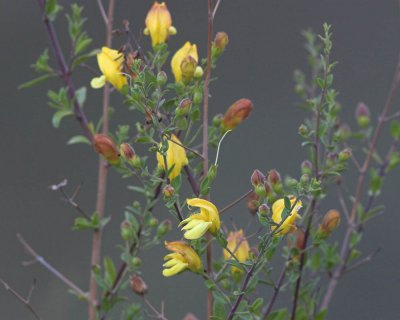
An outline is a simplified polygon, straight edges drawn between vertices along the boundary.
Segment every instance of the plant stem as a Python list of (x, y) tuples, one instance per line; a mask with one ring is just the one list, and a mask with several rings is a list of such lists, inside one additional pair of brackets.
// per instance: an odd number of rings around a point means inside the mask
[(391, 85), (385, 104), (378, 119), (378, 123), (376, 127), (369, 147), (368, 152), (360, 171), (355, 191), (354, 201), (353, 203), (347, 230), (341, 246), (341, 255), (340, 253), (341, 260), (339, 264), (335, 269), (330, 280), (325, 294), (320, 307), (321, 310), (326, 310), (328, 307), (332, 298), (338, 282), (340, 278), (345, 270), (347, 261), (350, 251), (350, 243), (351, 235), (355, 228), (357, 209), (360, 202), (361, 194), (364, 183), (366, 173), (369, 167), (372, 156), (376, 148), (377, 142), (384, 125), (386, 118), (391, 106), (394, 97), (400, 82), (400, 56), (399, 56), (393, 79)]
[[(96, 212), (100, 220), (104, 217), (106, 196), (107, 176), (107, 163), (101, 158), (99, 158), (98, 179), (97, 195), (96, 208)], [(89, 285), (89, 293), (88, 310), (89, 320), (95, 320), (97, 316), (96, 306), (97, 302), (97, 283), (94, 275), (91, 271)], [(94, 230), (92, 240), (91, 268), (99, 264), (100, 261), (101, 249), (102, 231), (101, 229)], [(107, 82), (103, 91), (103, 108), (102, 112), (103, 122), (102, 133), (107, 135), (109, 130), (109, 114), (110, 92), (110, 86)], [(115, 0), (109, 0), (106, 24), (106, 46), (111, 48), (112, 42), (112, 35)]]
[(87, 118), (81, 106), (77, 100), (75, 96), (75, 87), (72, 81), (71, 76), (71, 71), (67, 63), (59, 42), (58, 37), (53, 24), (48, 17), (45, 12), (45, 0), (38, 0), (38, 4), (42, 14), (43, 14), (43, 19), (50, 41), (51, 46), (59, 67), (59, 73), (64, 83), (67, 88), (68, 98), (72, 101), (73, 105), (73, 109), (74, 115), (76, 119), (80, 125), (83, 132), (86, 137), (92, 142), (93, 138), (92, 132), (90, 131)]
[[(211, 73), (211, 65), (212, 61), (211, 52), (212, 45), (213, 27), (213, 9), (212, 0), (207, 0), (208, 6), (208, 20), (207, 53), (207, 61), (205, 75), (205, 79), (203, 91), (203, 117), (202, 144), (203, 166), (203, 176), (207, 176), (209, 163), (208, 162), (208, 119), (209, 97), (209, 88)], [(211, 277), (213, 269), (212, 266), (212, 245), (211, 241), (212, 237), (208, 232), (206, 237), (208, 244), (206, 252), (206, 258), (207, 262), (206, 269), (208, 276)], [(207, 319), (211, 320), (212, 315), (213, 299), (212, 291), (208, 289), (207, 296)], [(209, 199), (209, 196), (206, 198)]]
[(280, 276), (277, 283), (274, 288), (274, 292), (272, 297), (264, 314), (263, 319), (266, 320), (272, 310), (273, 306), (274, 305), (281, 288), (286, 275), (286, 267), (285, 265), (281, 272)]
[(252, 189), (250, 190), (238, 198), (236, 199), (232, 202), (220, 210), (219, 213), (220, 215), (227, 211), (233, 207), (237, 204), (244, 199), (254, 191)]

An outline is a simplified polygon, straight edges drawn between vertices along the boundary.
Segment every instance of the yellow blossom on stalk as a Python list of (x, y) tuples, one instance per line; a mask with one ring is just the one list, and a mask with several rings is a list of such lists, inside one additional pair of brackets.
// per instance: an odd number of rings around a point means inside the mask
[(190, 42), (186, 42), (183, 47), (178, 50), (173, 57), (171, 61), (171, 66), (176, 82), (189, 82), (194, 76), (201, 77), (203, 73), (202, 67), (198, 66), (197, 67), (198, 59), (197, 47), (194, 43), (193, 46)]
[(165, 43), (170, 35), (174, 35), (177, 33), (176, 28), (172, 26), (172, 21), (170, 13), (165, 3), (166, 2), (159, 3), (156, 1), (151, 8), (148, 13), (145, 21), (146, 27), (144, 31), (144, 35), (150, 35), (152, 42), (153, 47), (159, 44)]
[[(244, 235), (243, 230), (241, 229), (238, 231), (230, 232), (227, 238), (227, 247), (235, 256), (240, 262), (244, 262), (249, 259), (249, 255), (250, 247), (248, 242)], [(230, 260), (234, 259), (231, 254), (225, 248), (223, 252), (225, 260)], [(234, 273), (242, 273), (242, 270), (232, 265), (231, 272)]]
[[(182, 167), (188, 164), (188, 158), (187, 160), (185, 149), (181, 146), (182, 144), (180, 140), (176, 136), (172, 134), (171, 137), (172, 142), (168, 140), (168, 149), (166, 153), (167, 166), (169, 171), (173, 167), (172, 171), (170, 171), (169, 175), (169, 179), (173, 180), (175, 177), (179, 176), (181, 171)], [(159, 168), (165, 170), (165, 166), (164, 159), (163, 155), (157, 151), (157, 159)]]
[(197, 239), (201, 237), (208, 231), (214, 235), (219, 231), (220, 227), (220, 219), (218, 210), (214, 204), (206, 200), (198, 198), (193, 198), (191, 199), (187, 199), (186, 201), (189, 207), (196, 207), (200, 209), (200, 212), (191, 215), (180, 223), (179, 226), (184, 225), (181, 230), (185, 231), (184, 236), (186, 239), (193, 240)]
[[(290, 200), (292, 207), (296, 203), (296, 204), (289, 216), (285, 220), (282, 216), (283, 211), (284, 213), (285, 206), (284, 199), (282, 198), (274, 202), (272, 206), (272, 221), (278, 225), (281, 224), (282, 220), (284, 219), (284, 221), (275, 234), (280, 236), (285, 234), (294, 232), (297, 228), (295, 222), (300, 216), (298, 213), (302, 206), (302, 202), (299, 200), (296, 202), (297, 198), (293, 197)], [(277, 226), (272, 226), (272, 230), (275, 230)]]
[(91, 88), (97, 89), (103, 87), (107, 81), (108, 82), (111, 83), (115, 88), (121, 91), (127, 84), (127, 80), (125, 76), (122, 72), (124, 59), (123, 54), (113, 49), (106, 47), (102, 47), (101, 52), (97, 54), (97, 59), (99, 67), (103, 75), (99, 77), (93, 78), (91, 81)]
[(202, 263), (200, 258), (194, 249), (189, 245), (184, 242), (180, 241), (170, 242), (165, 241), (165, 245), (166, 249), (174, 253), (167, 254), (164, 258), (165, 263), (163, 264), (164, 268), (163, 272), (162, 272), (165, 277), (169, 277), (180, 273), (188, 269), (193, 272), (197, 273), (201, 272), (203, 268)]

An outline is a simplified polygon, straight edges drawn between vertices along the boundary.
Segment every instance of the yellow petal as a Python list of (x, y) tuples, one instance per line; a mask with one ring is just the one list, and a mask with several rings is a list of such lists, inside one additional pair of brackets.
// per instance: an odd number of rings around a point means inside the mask
[(184, 237), (189, 240), (193, 240), (198, 239), (204, 235), (211, 226), (212, 224), (212, 222), (207, 222), (196, 220), (199, 221), (194, 227), (184, 233)]
[(220, 229), (220, 219), (219, 215), (218, 210), (214, 204), (206, 200), (199, 198), (193, 198), (191, 199), (187, 199), (187, 204), (190, 206), (197, 207), (205, 210), (208, 215), (208, 218), (212, 223), (210, 230), (211, 233), (214, 234)]
[(93, 89), (97, 89), (101, 88), (105, 85), (106, 81), (106, 78), (103, 74), (102, 76), (93, 78), (90, 83), (90, 84)]
[(98, 64), (101, 71), (105, 77), (107, 81), (111, 83), (116, 89), (121, 90), (127, 85), (127, 81), (126, 77), (122, 74), (123, 60), (123, 55), (116, 50), (106, 47), (102, 47), (101, 52), (97, 56)]
[(188, 268), (188, 264), (186, 263), (179, 263), (174, 266), (170, 268), (166, 269), (164, 269), (162, 273), (164, 275), (162, 276), (169, 277), (175, 275), (183, 271)]
[[(171, 61), (171, 66), (175, 79), (176, 83), (182, 81), (182, 77), (181, 64), (183, 60), (189, 53), (192, 47), (191, 42), (187, 42), (176, 52)], [(196, 50), (197, 52), (197, 47)]]
[(145, 21), (147, 28), (152, 40), (153, 47), (159, 44), (166, 42), (168, 38), (169, 34), (169, 30), (172, 24), (172, 21), (170, 13), (165, 3), (161, 3), (155, 2), (152, 7), (149, 11)]

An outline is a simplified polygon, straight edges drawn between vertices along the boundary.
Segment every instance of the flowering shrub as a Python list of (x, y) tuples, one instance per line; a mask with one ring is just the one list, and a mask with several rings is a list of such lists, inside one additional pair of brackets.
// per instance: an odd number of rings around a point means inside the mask
[[(90, 285), (88, 292), (79, 288), (38, 255), (21, 236), (21, 241), (33, 258), (58, 277), (82, 300), (88, 304), (88, 320), (109, 319), (122, 311), (121, 319), (168, 318), (162, 309), (153, 306), (148, 297), (151, 291), (142, 276), (141, 252), (157, 246), (165, 246), (165, 256), (159, 258), (160, 274), (178, 279), (184, 271), (203, 280), (208, 292), (207, 319), (324, 319), (339, 280), (349, 271), (370, 260), (374, 254), (363, 254), (358, 247), (364, 232), (364, 225), (383, 209), (374, 204), (382, 189), (385, 176), (400, 163), (398, 148), (400, 136), (400, 123), (389, 113), (393, 94), (399, 84), (398, 69), (386, 104), (376, 122), (372, 120), (369, 108), (361, 102), (355, 111), (358, 128), (351, 128), (340, 116), (340, 107), (333, 81), (336, 62), (331, 61), (331, 27), (325, 23), (320, 36), (308, 30), (304, 32), (310, 72), (295, 71), (295, 90), (308, 117), (298, 126), (302, 144), (309, 152), (308, 159), (299, 162), (299, 175), (294, 178), (271, 168), (255, 169), (243, 196), (222, 208), (217, 208), (210, 197), (219, 167), (225, 164), (217, 160), (224, 137), (232, 130), (241, 130), (240, 123), (251, 120), (253, 102), (245, 97), (233, 103), (223, 115), (215, 115), (209, 107), (211, 74), (229, 46), (229, 38), (225, 32), (214, 33), (213, 25), (221, 1), (208, 1), (208, 42), (199, 46), (207, 47), (207, 57), (199, 57), (197, 45), (180, 38), (166, 3), (154, 2), (144, 20), (144, 34), (150, 37), (152, 49), (145, 53), (131, 31), (129, 21), (122, 21), (122, 29), (113, 30), (114, 1), (110, 0), (108, 11), (98, 2), (107, 32), (106, 43), (94, 43), (86, 32), (82, 5), (72, 4), (67, 16), (72, 56), (68, 61), (62, 53), (53, 22), (60, 17), (61, 8), (55, 0), (38, 0), (55, 58), (52, 62), (46, 50), (33, 65), (41, 76), (22, 85), (27, 87), (58, 76), (63, 84), (59, 91), (48, 91), (49, 105), (55, 110), (52, 122), (57, 129), (65, 117), (75, 117), (83, 131), (70, 138), (69, 144), (85, 143), (100, 155), (98, 200), (94, 214), (87, 214), (70, 197), (65, 197), (80, 215), (74, 222), (74, 230), (93, 233)], [(135, 177), (136, 184), (129, 183), (128, 188), (133, 191), (133, 203), (127, 206), (120, 225), (121, 262), (100, 254), (102, 234), (111, 216), (104, 210), (106, 177), (109, 170), (115, 170), (124, 178)], [(230, 226), (229, 210), (245, 199), (251, 215), (257, 215), (258, 231), (252, 235), (247, 233), (246, 226)], [(132, 112), (131, 125), (120, 125), (115, 129), (109, 128), (110, 98), (121, 95), (125, 105)], [(88, 89), (94, 96), (99, 88), (103, 88), (103, 113), (100, 119), (88, 119), (83, 109)], [(97, 62), (100, 73), (83, 87), (76, 90), (72, 76), (77, 69)], [(385, 154), (378, 154), (376, 146), (384, 124), (391, 120), (391, 144)], [(358, 174), (355, 192), (344, 195), (343, 184), (350, 169)], [(291, 302), (278, 310), (275, 304), (282, 290), (289, 291), (292, 296)], [(159, 222), (153, 210), (157, 202), (170, 214), (170, 219)], [(325, 212), (321, 212), (321, 203), (328, 197), (336, 199), (337, 207)], [(284, 259), (280, 276), (275, 281), (272, 265), (280, 256)], [(339, 243), (332, 240), (331, 236), (340, 225), (346, 230)], [(182, 47), (171, 56), (167, 41), (183, 43)], [(123, 45), (118, 48), (112, 45), (113, 33), (125, 39)], [(272, 298), (266, 302), (258, 289), (267, 286)], [(51, 187), (65, 195), (66, 182)], [(144, 300), (125, 298), (129, 290), (141, 296)], [(169, 233), (173, 228), (181, 232), (180, 239), (172, 239)], [(209, 148), (214, 148), (217, 154), (215, 162), (209, 160)], [(146, 147), (147, 153), (138, 154), (135, 150), (140, 144)], [(35, 317), (39, 318), (27, 299), (26, 303)], [(366, 151), (362, 154), (355, 154), (359, 146)], [(367, 183), (369, 187), (365, 198), (363, 194)], [(192, 314), (185, 319), (195, 319)]]

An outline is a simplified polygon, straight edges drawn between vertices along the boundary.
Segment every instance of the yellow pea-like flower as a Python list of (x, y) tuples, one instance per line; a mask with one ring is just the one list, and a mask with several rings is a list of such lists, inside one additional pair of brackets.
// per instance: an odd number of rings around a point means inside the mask
[[(299, 199), (296, 203), (297, 198), (293, 197), (290, 200), (292, 207), (296, 202), (295, 206), (288, 217), (284, 221), (277, 231), (274, 231), (276, 235), (280, 236), (285, 234), (294, 232), (297, 228), (295, 224), (296, 220), (301, 217), (298, 213), (302, 206), (302, 203)], [(283, 219), (282, 214), (285, 208), (284, 199), (282, 198), (273, 203), (272, 208), (272, 219), (275, 224), (280, 225)], [(272, 226), (272, 230), (275, 230), (277, 226)]]
[(164, 257), (164, 261), (167, 261), (163, 265), (164, 269), (162, 273), (165, 277), (169, 277), (180, 273), (186, 270), (189, 270), (193, 272), (198, 273), (202, 272), (202, 263), (200, 258), (196, 252), (191, 246), (186, 243), (182, 241), (169, 242), (165, 241), (165, 246), (167, 250), (172, 251), (172, 253), (168, 254)]
[[(250, 247), (248, 242), (244, 235), (243, 230), (242, 229), (232, 232), (232, 231), (228, 234), (227, 241), (227, 247), (235, 256), (240, 262), (244, 262), (248, 260), (249, 256)], [(225, 248), (223, 251), (225, 261), (226, 260), (230, 260), (234, 259), (228, 251)], [(232, 265), (231, 270), (232, 273), (242, 273), (242, 270)]]
[(200, 66), (197, 66), (198, 62), (198, 58), (197, 45), (187, 42), (176, 52), (171, 61), (171, 66), (176, 82), (189, 82), (194, 76), (198, 77), (202, 76), (203, 72)]
[(97, 89), (103, 87), (107, 81), (108, 82), (111, 83), (115, 88), (121, 91), (128, 84), (125, 76), (122, 72), (124, 59), (123, 54), (113, 49), (106, 47), (102, 47), (101, 52), (97, 54), (97, 59), (99, 67), (103, 75), (92, 79), (91, 84), (92, 88)]
[(193, 198), (186, 200), (189, 207), (196, 207), (200, 209), (200, 212), (191, 215), (180, 223), (179, 226), (183, 225), (182, 230), (185, 231), (184, 236), (186, 239), (191, 240), (199, 239), (201, 237), (208, 231), (214, 235), (219, 231), (220, 227), (220, 219), (218, 210), (214, 204), (206, 200), (199, 198)]
[[(188, 164), (188, 160), (187, 158), (185, 149), (181, 146), (182, 144), (180, 140), (176, 136), (172, 134), (170, 139), (173, 141), (168, 141), (168, 149), (166, 153), (167, 166), (169, 171), (173, 167), (169, 174), (169, 179), (172, 180), (176, 177), (179, 176), (181, 171), (184, 166)], [(156, 156), (158, 163), (158, 167), (163, 170), (165, 170), (164, 158), (162, 154), (158, 152)]]
[(150, 35), (152, 42), (153, 47), (159, 44), (165, 43), (168, 39), (170, 35), (176, 35), (176, 29), (172, 25), (172, 19), (169, 11), (165, 3), (166, 2), (159, 3), (156, 1), (151, 8), (148, 13), (145, 21), (146, 27), (144, 31), (144, 35)]

